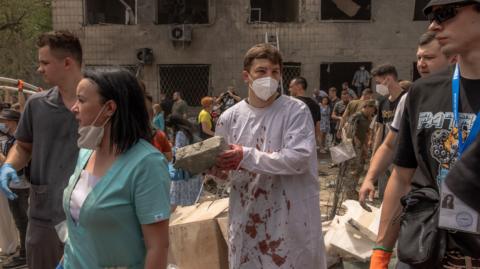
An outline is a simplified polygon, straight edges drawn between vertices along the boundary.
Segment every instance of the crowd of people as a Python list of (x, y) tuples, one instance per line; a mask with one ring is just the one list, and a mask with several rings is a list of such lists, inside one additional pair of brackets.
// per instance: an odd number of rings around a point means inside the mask
[[(82, 72), (82, 49), (79, 39), (69, 31), (56, 31), (43, 34), (38, 38), (39, 73), (52, 88), (25, 98), (19, 87), (18, 104), (4, 105), (0, 113), (0, 132), (3, 136), (0, 175), (0, 248), (7, 249), (6, 243), (14, 243), (9, 252), (16, 252), (16, 242), (20, 242), (19, 251), (3, 263), (3, 268), (15, 268), (27, 265), (32, 269), (63, 268), (166, 268), (169, 242), (169, 218), (176, 207), (195, 204), (201, 195), (204, 175), (195, 175), (173, 166), (177, 149), (214, 136), (223, 136), (229, 147), (216, 157), (216, 165), (203, 173), (219, 182), (230, 182), (228, 257), (229, 268), (328, 268), (322, 231), (318, 158), (341, 146), (351, 146), (353, 153), (345, 162), (330, 164), (344, 171), (335, 184), (342, 184), (343, 198), (358, 200), (365, 209), (369, 200), (383, 201), (379, 231), (370, 262), (371, 269), (388, 268), (395, 245), (398, 259), (397, 268), (480, 268), (479, 204), (477, 196), (480, 174), (476, 166), (480, 157), (480, 94), (480, 1), (431, 0), (423, 11), (431, 23), (419, 40), (417, 50), (417, 68), (422, 78), (414, 82), (401, 80), (394, 64), (381, 64), (368, 71), (363, 65), (354, 74), (352, 84), (329, 85), (328, 92), (315, 89), (308, 97), (308, 81), (300, 75), (289, 82), (288, 96), (280, 91), (283, 62), (281, 51), (269, 44), (256, 44), (245, 53), (241, 77), (249, 91), (243, 100), (231, 86), (218, 97), (204, 96), (200, 101), (202, 109), (194, 119), (189, 119), (189, 108), (180, 91), (174, 92), (171, 100), (162, 94), (157, 105), (141, 81), (128, 71), (121, 69)], [(5, 228), (9, 218), (13, 219), (20, 238), (11, 238), (12, 230)]]

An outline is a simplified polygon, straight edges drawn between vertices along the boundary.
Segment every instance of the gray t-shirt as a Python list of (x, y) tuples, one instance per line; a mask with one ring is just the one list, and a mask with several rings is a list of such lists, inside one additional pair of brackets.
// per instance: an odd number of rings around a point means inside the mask
[(176, 115), (182, 117), (187, 113), (188, 106), (186, 102), (183, 100), (179, 100), (175, 102), (174, 103), (172, 109), (172, 115)]
[(58, 88), (54, 87), (50, 90), (32, 95), (28, 100), (19, 122), (15, 136), (18, 141), (32, 143), (31, 176), (31, 187), (29, 217), (32, 219), (56, 224), (65, 218), (62, 207), (63, 192), (74, 169), (77, 159), (79, 150), (76, 142), (78, 138), (78, 124), (72, 112), (66, 108), (60, 95)]

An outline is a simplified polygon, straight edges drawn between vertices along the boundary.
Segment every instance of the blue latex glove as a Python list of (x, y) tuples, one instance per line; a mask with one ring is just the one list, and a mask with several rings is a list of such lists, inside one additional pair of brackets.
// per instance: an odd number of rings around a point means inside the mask
[(17, 198), (17, 195), (10, 190), (9, 185), (10, 181), (12, 181), (15, 183), (20, 183), (16, 170), (13, 168), (11, 164), (7, 163), (6, 163), (0, 167), (0, 189), (4, 192), (8, 199), (13, 200)]
[(59, 263), (55, 269), (64, 269), (64, 268), (62, 264), (63, 263)]

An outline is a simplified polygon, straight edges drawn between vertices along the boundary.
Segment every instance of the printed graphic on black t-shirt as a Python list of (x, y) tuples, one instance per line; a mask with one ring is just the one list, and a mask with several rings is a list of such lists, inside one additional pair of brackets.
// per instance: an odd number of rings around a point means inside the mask
[(383, 124), (385, 126), (384, 131), (383, 138), (385, 138), (387, 134), (390, 129), (390, 126), (393, 121), (395, 115), (395, 111), (401, 98), (405, 93), (406, 92), (401, 92), (401, 93), (395, 100), (391, 101), (387, 98), (382, 99), (379, 104), (379, 109), (378, 109), (376, 121), (379, 123)]
[(476, 118), (476, 114), (480, 108), (480, 80), (471, 80), (461, 79), (459, 129), (455, 127), (452, 109), (452, 96), (451, 83), (452, 69), (447, 70), (417, 81), (407, 97), (402, 126), (400, 132), (399, 145), (395, 159), (395, 164), (403, 167), (414, 168), (419, 167), (421, 176), (413, 179), (415, 185), (423, 186), (438, 187), (456, 161), (458, 154), (458, 134), (461, 129), (463, 141), (467, 138)]

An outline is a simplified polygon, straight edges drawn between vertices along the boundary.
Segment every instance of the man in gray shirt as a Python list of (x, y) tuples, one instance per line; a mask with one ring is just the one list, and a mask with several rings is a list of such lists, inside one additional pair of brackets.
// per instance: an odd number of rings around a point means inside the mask
[(183, 100), (180, 92), (176, 91), (175, 93), (174, 91), (173, 97), (174, 103), (172, 109), (172, 115), (176, 115), (181, 117), (185, 119), (187, 118), (187, 111), (188, 107), (187, 103)]
[(9, 198), (14, 200), (15, 196), (8, 187), (10, 181), (18, 181), (16, 171), (26, 166), (31, 158), (31, 189), (29, 211), (29, 221), (26, 238), (27, 260), (29, 269), (36, 269), (55, 268), (63, 254), (63, 245), (56, 233), (55, 226), (65, 219), (62, 207), (63, 191), (74, 169), (78, 155), (78, 148), (76, 143), (78, 136), (78, 124), (70, 110), (76, 100), (76, 87), (81, 78), (82, 50), (78, 38), (66, 31), (57, 31), (42, 34), (37, 41), (39, 60), (38, 72), (42, 75), (45, 82), (56, 86), (49, 90), (32, 95), (27, 102), (16, 132), (16, 143), (10, 151), (4, 164), (0, 169), (0, 182), (1, 189)]

